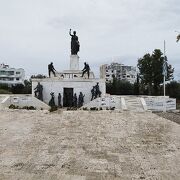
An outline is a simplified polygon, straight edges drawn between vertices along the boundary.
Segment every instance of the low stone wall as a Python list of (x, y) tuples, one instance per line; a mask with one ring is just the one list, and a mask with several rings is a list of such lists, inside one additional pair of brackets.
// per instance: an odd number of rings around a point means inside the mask
[(109, 95), (98, 98), (84, 105), (84, 108), (91, 109), (91, 108), (104, 109), (126, 110), (135, 111), (148, 111), (146, 110), (155, 111), (167, 111), (176, 110), (176, 99), (170, 98), (167, 95), (166, 97), (162, 96), (114, 96)]
[(166, 96), (167, 97), (160, 96), (158, 97), (146, 97), (144, 98), (146, 103), (147, 107), (148, 110), (157, 111), (165, 111), (176, 110), (176, 99), (170, 98)]
[(19, 95), (6, 95), (0, 96), (1, 97), (3, 97), (3, 99), (0, 104), (0, 107), (1, 109), (6, 108), (10, 106), (12, 104), (21, 108), (25, 107), (26, 106), (32, 106), (39, 110), (42, 109), (48, 110), (49, 108), (49, 106), (43, 102), (34, 97), (33, 98), (31, 94), (29, 95), (21, 95), (17, 94)]

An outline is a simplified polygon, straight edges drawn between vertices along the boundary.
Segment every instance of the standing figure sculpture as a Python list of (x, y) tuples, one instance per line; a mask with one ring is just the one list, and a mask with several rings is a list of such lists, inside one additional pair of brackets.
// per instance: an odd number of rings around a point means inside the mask
[(84, 96), (82, 92), (80, 92), (78, 100), (78, 108), (82, 107), (84, 102), (84, 98), (85, 94)]
[(62, 107), (61, 102), (61, 93), (59, 93), (58, 96), (58, 106), (61, 108)]
[(100, 97), (101, 97), (102, 92), (101, 92), (99, 88), (99, 84), (98, 81), (95, 87), (95, 93), (96, 91), (95, 96), (95, 98)]
[(88, 63), (84, 62), (84, 67), (82, 71), (83, 71), (82, 74), (83, 75), (81, 76), (82, 78), (87, 71), (88, 78), (89, 80), (89, 76), (90, 68)]
[(77, 97), (76, 92), (73, 97), (73, 107), (76, 108), (77, 108)]
[(35, 97), (42, 101), (43, 101), (43, 87), (40, 83), (39, 81), (38, 84), (34, 89)]
[(93, 88), (91, 90), (92, 97), (91, 98), (91, 102), (94, 98), (95, 100), (96, 94), (96, 89), (94, 85)]
[(49, 106), (51, 107), (55, 107), (55, 99), (54, 92), (52, 92), (50, 93), (51, 97), (51, 98), (49, 102)]
[(48, 65), (48, 69), (49, 77), (51, 76), (51, 71), (54, 75), (55, 78), (56, 76), (55, 71), (56, 71), (53, 65), (53, 62), (52, 62)]
[(73, 34), (71, 34), (71, 30), (70, 28), (69, 34), (71, 37), (71, 55), (77, 55), (78, 51), (79, 53), (80, 48), (80, 44), (78, 38), (77, 34), (76, 36), (76, 31), (73, 31)]

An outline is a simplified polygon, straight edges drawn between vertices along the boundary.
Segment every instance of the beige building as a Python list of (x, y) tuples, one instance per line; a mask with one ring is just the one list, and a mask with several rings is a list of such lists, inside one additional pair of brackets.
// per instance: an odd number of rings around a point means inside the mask
[(137, 74), (136, 67), (124, 65), (125, 64), (116, 63), (112, 63), (109, 65), (110, 64), (105, 64), (100, 66), (100, 78), (105, 78), (106, 80), (106, 82), (112, 82), (113, 78), (114, 77), (115, 77), (120, 80), (123, 80), (128, 81), (133, 84), (134, 83), (135, 83), (137, 76)]
[(24, 69), (20, 68), (16, 69), (17, 68), (10, 68), (9, 65), (1, 64), (0, 65), (0, 84), (8, 84), (10, 86), (18, 84), (24, 84), (25, 74), (25, 73)]

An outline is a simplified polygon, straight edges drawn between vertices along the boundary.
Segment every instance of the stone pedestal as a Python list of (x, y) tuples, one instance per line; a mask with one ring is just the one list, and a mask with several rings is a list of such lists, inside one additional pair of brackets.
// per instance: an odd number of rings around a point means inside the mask
[(79, 56), (77, 55), (71, 55), (70, 58), (70, 70), (79, 70)]
[(84, 100), (84, 104), (86, 104), (90, 102), (92, 96), (91, 91), (94, 85), (95, 86), (98, 82), (99, 84), (99, 88), (102, 93), (102, 96), (105, 96), (106, 91), (105, 80), (103, 79), (92, 79), (74, 78), (63, 78), (61, 79), (57, 77), (53, 78), (37, 79), (32, 79), (32, 94), (34, 97), (34, 89), (37, 85), (39, 81), (42, 86), (43, 86), (43, 100), (47, 105), (51, 97), (50, 93), (54, 91), (55, 99), (56, 106), (58, 103), (58, 94), (61, 93), (61, 100), (62, 100), (61, 104), (63, 105), (64, 104), (64, 100), (63, 100), (66, 94), (66, 90), (68, 89), (72, 91), (72, 94), (77, 93), (75, 94), (79, 97), (80, 92), (82, 92), (84, 96), (85, 94)]

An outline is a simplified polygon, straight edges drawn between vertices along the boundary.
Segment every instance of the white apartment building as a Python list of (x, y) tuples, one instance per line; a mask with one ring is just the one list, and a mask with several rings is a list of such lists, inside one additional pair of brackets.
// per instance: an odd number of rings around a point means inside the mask
[(17, 68), (10, 68), (9, 65), (1, 64), (0, 65), (0, 84), (8, 84), (8, 86), (10, 86), (18, 84), (24, 84), (25, 77), (25, 73), (24, 69), (20, 68), (16, 69)]
[(100, 78), (105, 78), (106, 80), (106, 82), (112, 82), (113, 80), (113, 76), (120, 80), (123, 80), (128, 81), (133, 84), (133, 82), (134, 84), (137, 78), (137, 74), (136, 67), (124, 65), (125, 64), (115, 63), (111, 63), (110, 65), (106, 64), (105, 64), (101, 66), (100, 67)]

